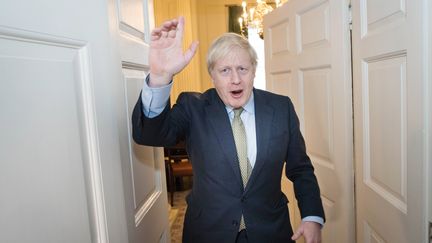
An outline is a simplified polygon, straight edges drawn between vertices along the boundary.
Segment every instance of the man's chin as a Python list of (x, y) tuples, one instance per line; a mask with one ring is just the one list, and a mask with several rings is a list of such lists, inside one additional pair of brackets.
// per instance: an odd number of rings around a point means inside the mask
[(239, 101), (241, 100), (238, 101), (230, 102), (230, 106), (234, 108), (235, 109), (243, 107), (245, 104), (245, 102), (243, 101)]

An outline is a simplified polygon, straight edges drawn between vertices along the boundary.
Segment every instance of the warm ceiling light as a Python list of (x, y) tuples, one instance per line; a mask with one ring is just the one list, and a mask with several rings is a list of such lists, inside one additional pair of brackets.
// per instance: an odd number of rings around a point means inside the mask
[[(252, 8), (249, 9), (249, 13), (247, 10), (247, 5), (246, 1), (242, 1), (242, 4), (243, 12), (241, 16), (238, 21), (239, 21), (241, 32), (244, 36), (246, 34), (245, 33), (248, 28), (252, 28), (256, 29), (259, 36), (263, 39), (263, 16), (269, 13), (274, 9), (270, 5), (266, 3), (266, 1), (261, 0), (257, 0), (256, 2), (256, 6)], [(276, 8), (280, 6), (281, 5), (281, 1), (280, 0), (276, 0), (275, 3)]]

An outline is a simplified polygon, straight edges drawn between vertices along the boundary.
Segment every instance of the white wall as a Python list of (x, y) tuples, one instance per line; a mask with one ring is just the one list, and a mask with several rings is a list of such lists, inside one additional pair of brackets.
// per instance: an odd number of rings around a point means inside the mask
[(258, 34), (256, 29), (252, 28), (248, 28), (248, 37), (249, 41), (256, 51), (258, 56), (258, 62), (255, 79), (254, 82), (254, 87), (258, 89), (266, 90), (265, 71), (265, 61), (264, 44), (264, 40), (260, 38)]

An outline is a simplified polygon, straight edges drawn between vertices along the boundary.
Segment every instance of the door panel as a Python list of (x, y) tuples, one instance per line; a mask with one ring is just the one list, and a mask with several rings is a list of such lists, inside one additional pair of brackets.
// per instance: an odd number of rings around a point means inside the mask
[[(91, 186), (85, 183), (86, 171), (95, 161), (88, 157), (92, 150), (86, 144), (92, 143), (85, 138), (95, 135), (87, 132), (94, 126), (85, 115), (83, 96), (90, 91), (80, 84), (90, 80), (80, 79), (89, 75), (81, 68), (80, 55), (86, 61), (85, 46), (73, 45), (60, 47), (60, 43), (47, 40), (43, 43), (36, 42), (28, 33), (20, 32), (22, 39), (14, 39), (10, 32), (7, 39), (0, 37), (0, 71), (2, 75), (2, 87), (0, 92), (2, 108), (2, 117), (0, 125), (2, 131), (1, 150), (0, 190), (3, 198), (0, 203), (2, 233), (0, 237), (0, 242), (18, 242), (22, 240), (36, 242), (51, 241), (55, 238), (59, 241), (65, 237), (65, 242), (91, 242), (90, 220), (86, 190), (92, 190)], [(15, 231), (18, 227), (33, 232), (24, 238)], [(69, 41), (63, 40), (61, 44), (65, 45)], [(31, 220), (22, 220), (24, 216)]]
[[(352, 123), (350, 61), (349, 28), (348, 23), (348, 2), (340, 0), (319, 1), (315, 0), (291, 0), (267, 15), (264, 20), (265, 32), (267, 86), (269, 90), (280, 94), (287, 95), (292, 99), (300, 120), (302, 132), (305, 138), (308, 153), (312, 160), (321, 190), (321, 194), (327, 219), (326, 225), (323, 231), (323, 242), (354, 242), (354, 208), (353, 197), (352, 150)], [(289, 206), (295, 220), (295, 226), (299, 225), (300, 219), (290, 184), (283, 177), (282, 185), (291, 202)]]
[(108, 23), (111, 16), (107, 11), (108, 3), (100, 1), (89, 2), (85, 1), (63, 2), (47, 0), (35, 2), (28, 1), (24, 4), (19, 1), (0, 5), (0, 69), (0, 105), (2, 113), (0, 121), (0, 193), (2, 198), (0, 202), (0, 242), (128, 242), (125, 223), (117, 124), (116, 113), (112, 108), (115, 103), (116, 85), (120, 75), (117, 59), (110, 55), (103, 55), (109, 50), (115, 50), (114, 41), (110, 39)]
[(141, 0), (120, 0), (118, 7), (118, 36), (120, 43), (120, 53), (122, 66), (123, 82), (119, 82), (119, 89), (124, 92), (123, 100), (120, 104), (121, 116), (120, 137), (122, 160), (123, 182), (125, 194), (126, 213), (129, 242), (169, 242), (168, 210), (169, 210), (167, 195), (163, 149), (138, 145), (133, 141), (130, 121), (133, 109), (142, 89), (144, 81), (149, 69), (148, 57), (150, 32), (154, 22), (153, 15), (153, 1)]
[(0, 242), (169, 242), (169, 237), (164, 162), (162, 149), (139, 146), (133, 143), (130, 134), (130, 124), (131, 110), (138, 96), (148, 66), (147, 62), (149, 29), (153, 26), (152, 1), (136, 0), (110, 1), (63, 1), (44, 0), (35, 2), (1, 4), (0, 11), (0, 87), (2, 116), (0, 123), (2, 137), (0, 141), (0, 193), (3, 197), (0, 201)]
[[(128, 224), (129, 238), (130, 242), (169, 242), (168, 213), (168, 203), (166, 187), (164, 158), (162, 149), (138, 145), (132, 139), (132, 131), (130, 125), (128, 124), (127, 129), (123, 135), (125, 140), (122, 148), (123, 160), (123, 169), (126, 205), (126, 211), (128, 219)], [(142, 88), (145, 77), (147, 73), (144, 71), (140, 71), (138, 67), (134, 67), (134, 69), (124, 68), (123, 71), (124, 75), (125, 99), (123, 106), (127, 112), (123, 116), (126, 123), (131, 117), (134, 106)]]
[(425, 35), (422, 30), (422, 7), (427, 1), (403, 1), (399, 0), (361, 1), (353, 1), (353, 47), (355, 143), (357, 216), (357, 242), (426, 242), (426, 198), (425, 187), (426, 179), (423, 171), (426, 165), (424, 154), (425, 148), (425, 138), (423, 133), (426, 110), (423, 105), (426, 78), (423, 74), (426, 66), (422, 47), (425, 40)]

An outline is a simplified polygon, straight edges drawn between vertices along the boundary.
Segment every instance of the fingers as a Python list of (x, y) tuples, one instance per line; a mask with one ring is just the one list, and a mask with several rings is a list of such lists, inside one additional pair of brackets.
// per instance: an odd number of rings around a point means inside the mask
[(173, 20), (169, 20), (164, 22), (161, 26), (158, 27), (153, 29), (151, 33), (151, 39), (152, 41), (157, 40), (161, 38), (168, 38), (166, 37), (174, 38), (176, 37), (176, 33), (178, 30), (177, 25), (178, 27), (179, 21), (180, 20), (174, 19)]
[(173, 29), (177, 28), (178, 22), (178, 20), (177, 19), (174, 19), (166, 21), (162, 24), (161, 28), (163, 32), (164, 31), (168, 32)]
[(167, 33), (167, 37), (174, 38), (175, 38), (177, 31), (175, 30), (171, 30)]
[(291, 239), (295, 241), (296, 240), (297, 240), (302, 236), (303, 232), (302, 228), (300, 227), (295, 233), (292, 237)]
[(151, 35), (151, 40), (153, 41), (159, 39), (161, 35), (161, 30), (160, 28), (156, 28), (152, 30)]
[(178, 25), (177, 26), (178, 32), (176, 36), (177, 41), (178, 41), (180, 44), (183, 38), (184, 27), (184, 23), (185, 21), (183, 16), (180, 16), (178, 21)]
[(196, 42), (194, 42), (190, 45), (189, 49), (186, 50), (184, 54), (184, 57), (187, 63), (189, 63), (193, 56), (195, 55), (197, 47), (198, 47), (198, 42), (194, 41)]

